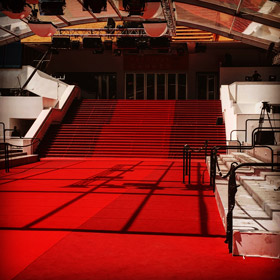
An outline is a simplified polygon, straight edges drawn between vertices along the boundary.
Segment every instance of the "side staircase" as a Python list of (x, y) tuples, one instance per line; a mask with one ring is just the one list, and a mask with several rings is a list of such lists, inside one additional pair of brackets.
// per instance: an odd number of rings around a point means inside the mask
[[(235, 199), (236, 203), (233, 212), (233, 238), (232, 249), (233, 255), (270, 257), (275, 258), (280, 258), (280, 170), (275, 170), (271, 171), (271, 167), (254, 167), (242, 167), (237, 170), (236, 177), (238, 188)], [(228, 201), (228, 179), (224, 179), (219, 176), (217, 171), (215, 193), (218, 208), (226, 231), (227, 223)], [(223, 175), (228, 172), (233, 162), (242, 163), (258, 163), (263, 162), (257, 158), (252, 156), (248, 153), (232, 152), (234, 153), (220, 155), (218, 159), (218, 164)], [(207, 164), (210, 170), (210, 159), (208, 159)]]
[[(225, 125), (216, 125), (217, 118), (222, 117), (220, 100), (193, 100), (179, 101), (171, 100), (167, 101), (163, 100), (102, 100), (84, 99), (73, 104), (62, 124), (52, 126), (39, 148), (40, 157), (122, 157), (181, 158), (183, 145), (187, 143), (193, 148), (198, 149), (204, 145), (205, 140), (209, 140), (209, 145), (225, 145)], [(204, 153), (195, 153), (194, 157), (203, 159)]]
[[(32, 163), (38, 161), (38, 155), (36, 154), (29, 155), (21, 149), (15, 148), (11, 149), (10, 148), (8, 154), (9, 162), (9, 168), (17, 166), (24, 164)], [(5, 150), (4, 145), (2, 142), (0, 145), (0, 169), (2, 169), (6, 168), (5, 157)]]

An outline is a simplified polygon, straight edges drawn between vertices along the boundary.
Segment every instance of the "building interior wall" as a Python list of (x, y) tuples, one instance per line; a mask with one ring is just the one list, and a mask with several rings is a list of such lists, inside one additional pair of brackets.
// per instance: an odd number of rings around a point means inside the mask
[[(207, 46), (198, 52), (186, 52), (180, 55), (155, 53), (154, 55), (161, 57), (171, 56), (176, 57), (186, 62), (184, 68), (180, 64), (180, 69), (176, 69), (176, 66), (171, 66), (168, 71), (164, 68), (160, 69), (160, 65), (154, 66), (157, 68), (156, 72), (175, 72), (185, 70), (187, 74), (187, 90), (189, 99), (197, 99), (196, 85), (196, 79), (197, 73), (218, 73), (219, 77), (220, 67), (224, 66), (229, 67), (254, 67), (271, 65), (269, 59), (267, 51), (240, 43), (235, 43), (217, 44), (213, 43), (204, 45)], [(90, 50), (83, 49), (77, 50), (60, 50), (53, 52), (48, 61), (44, 63), (42, 71), (52, 75), (56, 73), (78, 72), (107, 73), (117, 73), (117, 99), (124, 99), (125, 74), (128, 70), (136, 72), (155, 73), (154, 69), (149, 70), (143, 65), (144, 69), (140, 69), (135, 60), (135, 70), (127, 69), (125, 62), (128, 57), (150, 56), (152, 54), (143, 52), (137, 55), (124, 52), (119, 56), (114, 55), (113, 50), (105, 50), (103, 54), (95, 54)], [(33, 47), (26, 45), (23, 54), (23, 60), (25, 64), (36, 65), (34, 56), (29, 53), (33, 51)], [(37, 61), (40, 54), (40, 50), (37, 54)], [(216, 84), (219, 86), (219, 79)]]

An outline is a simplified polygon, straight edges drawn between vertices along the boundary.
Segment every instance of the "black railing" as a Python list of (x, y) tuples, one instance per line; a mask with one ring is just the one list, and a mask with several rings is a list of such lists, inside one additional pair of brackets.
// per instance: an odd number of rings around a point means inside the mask
[(275, 137), (275, 133), (279, 133), (280, 131), (280, 127), (275, 127), (274, 126), (273, 131), (271, 127), (262, 127), (260, 128), (259, 127), (255, 128), (252, 132), (252, 145), (254, 146), (256, 142), (256, 134), (261, 131), (263, 130), (270, 131), (273, 133), (273, 141), (276, 146), (277, 144), (277, 142)]
[[(232, 133), (235, 132), (245, 132), (245, 142), (247, 142), (248, 136), (247, 138), (248, 132), (248, 122), (251, 121), (259, 121), (259, 119), (247, 119), (245, 122), (245, 129), (241, 129), (233, 130), (230, 132), (230, 140), (232, 140)], [(272, 121), (280, 121), (280, 119), (270, 119), (271, 122)], [(265, 120), (265, 121), (269, 121), (270, 120)]]
[[(9, 147), (18, 148), (20, 149), (31, 146), (41, 141), (39, 138), (32, 138), (32, 141), (31, 143), (26, 145), (16, 145), (4, 142), (5, 143), (0, 143), (1, 144), (0, 147), (1, 148), (0, 150), (4, 150), (5, 166), (5, 171), (8, 173), (10, 171), (9, 154)], [(35, 142), (33, 142), (34, 140), (38, 140)]]
[(200, 152), (204, 150), (205, 152), (205, 162), (207, 158), (208, 146), (208, 140), (206, 140), (204, 146), (198, 149), (191, 148), (188, 144), (185, 144), (183, 150), (183, 182), (185, 185), (185, 176), (188, 176), (188, 181), (190, 185), (191, 182), (191, 159), (192, 153), (196, 153)]
[[(210, 159), (210, 186), (214, 187), (213, 188), (213, 191), (215, 191), (215, 187), (216, 171), (216, 167), (217, 167), (221, 177), (221, 175), (218, 163), (217, 156), (217, 151), (221, 149), (232, 150), (240, 148), (239, 146), (218, 146), (220, 147), (215, 147), (211, 148)], [(264, 145), (256, 145), (254, 146), (242, 146), (242, 150), (250, 150), (256, 148), (266, 148), (270, 150), (271, 152), (271, 163), (273, 164), (274, 162), (273, 154), (273, 150), (270, 146)], [(273, 170), (273, 166), (272, 167), (272, 172)]]
[(227, 175), (223, 176), (225, 178), (229, 176), (228, 187), (228, 209), (227, 218), (226, 237), (226, 241), (225, 241), (228, 245), (229, 253), (232, 253), (233, 231), (233, 210), (235, 206), (236, 200), (235, 201), (235, 196), (237, 192), (238, 186), (236, 182), (236, 170), (242, 167), (261, 166), (265, 167), (268, 166), (273, 168), (274, 167), (280, 167), (280, 163), (257, 163), (253, 162), (255, 163), (242, 163), (238, 165), (237, 163), (232, 163), (230, 170)]
[[(207, 157), (209, 149), (209, 140), (206, 140), (204, 146), (198, 149), (191, 148), (188, 144), (185, 144), (183, 148), (183, 182), (185, 185), (185, 177), (188, 176), (188, 182), (190, 185), (191, 181), (191, 165), (192, 153), (196, 153), (200, 152), (204, 150), (205, 152), (205, 162), (207, 161)], [(242, 148), (241, 142), (238, 140), (224, 140), (227, 141), (234, 141), (238, 142), (239, 146), (237, 146), (237, 148), (240, 152)], [(212, 146), (210, 155), (212, 152), (213, 147)]]

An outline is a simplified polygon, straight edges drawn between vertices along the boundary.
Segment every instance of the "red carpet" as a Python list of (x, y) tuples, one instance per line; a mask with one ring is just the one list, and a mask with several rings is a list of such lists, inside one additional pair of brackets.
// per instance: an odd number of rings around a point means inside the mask
[(225, 233), (217, 209), (214, 196), (207, 183), (209, 179), (203, 162), (197, 161), (193, 169), (192, 184), (186, 186), (181, 183), (182, 173), (182, 164), (180, 160), (154, 159), (126, 159), (102, 158), (82, 159), (48, 160), (11, 169), (8, 175), (1, 169), (0, 192), (0, 229), (1, 250), (0, 279), (153, 279), (278, 279), (280, 265), (279, 260), (235, 257), (229, 255), (225, 241)]

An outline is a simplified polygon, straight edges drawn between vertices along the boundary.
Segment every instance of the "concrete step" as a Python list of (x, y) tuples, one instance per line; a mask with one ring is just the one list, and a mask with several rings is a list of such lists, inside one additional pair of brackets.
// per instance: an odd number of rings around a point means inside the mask
[[(27, 164), (32, 163), (39, 161), (39, 156), (36, 154), (32, 154), (34, 155), (24, 155), (13, 157), (9, 159), (9, 166), (10, 168), (18, 166)], [(4, 169), (5, 167), (5, 159), (0, 159), (0, 169)]]
[[(236, 204), (233, 213), (233, 255), (254, 256), (276, 258), (280, 258), (280, 192), (278, 189), (280, 182), (280, 172), (272, 171), (270, 167), (246, 167), (238, 169), (236, 176), (237, 184), (240, 185), (237, 190), (236, 197)], [(226, 230), (226, 218), (228, 210), (228, 179), (221, 178), (217, 171), (215, 193), (217, 203), (221, 218)], [(232, 162), (242, 163), (249, 162), (261, 162), (259, 159), (245, 153), (234, 152), (230, 154), (219, 155), (218, 162), (223, 175), (228, 172)], [(210, 166), (210, 160), (208, 157), (207, 162), (208, 171)]]

